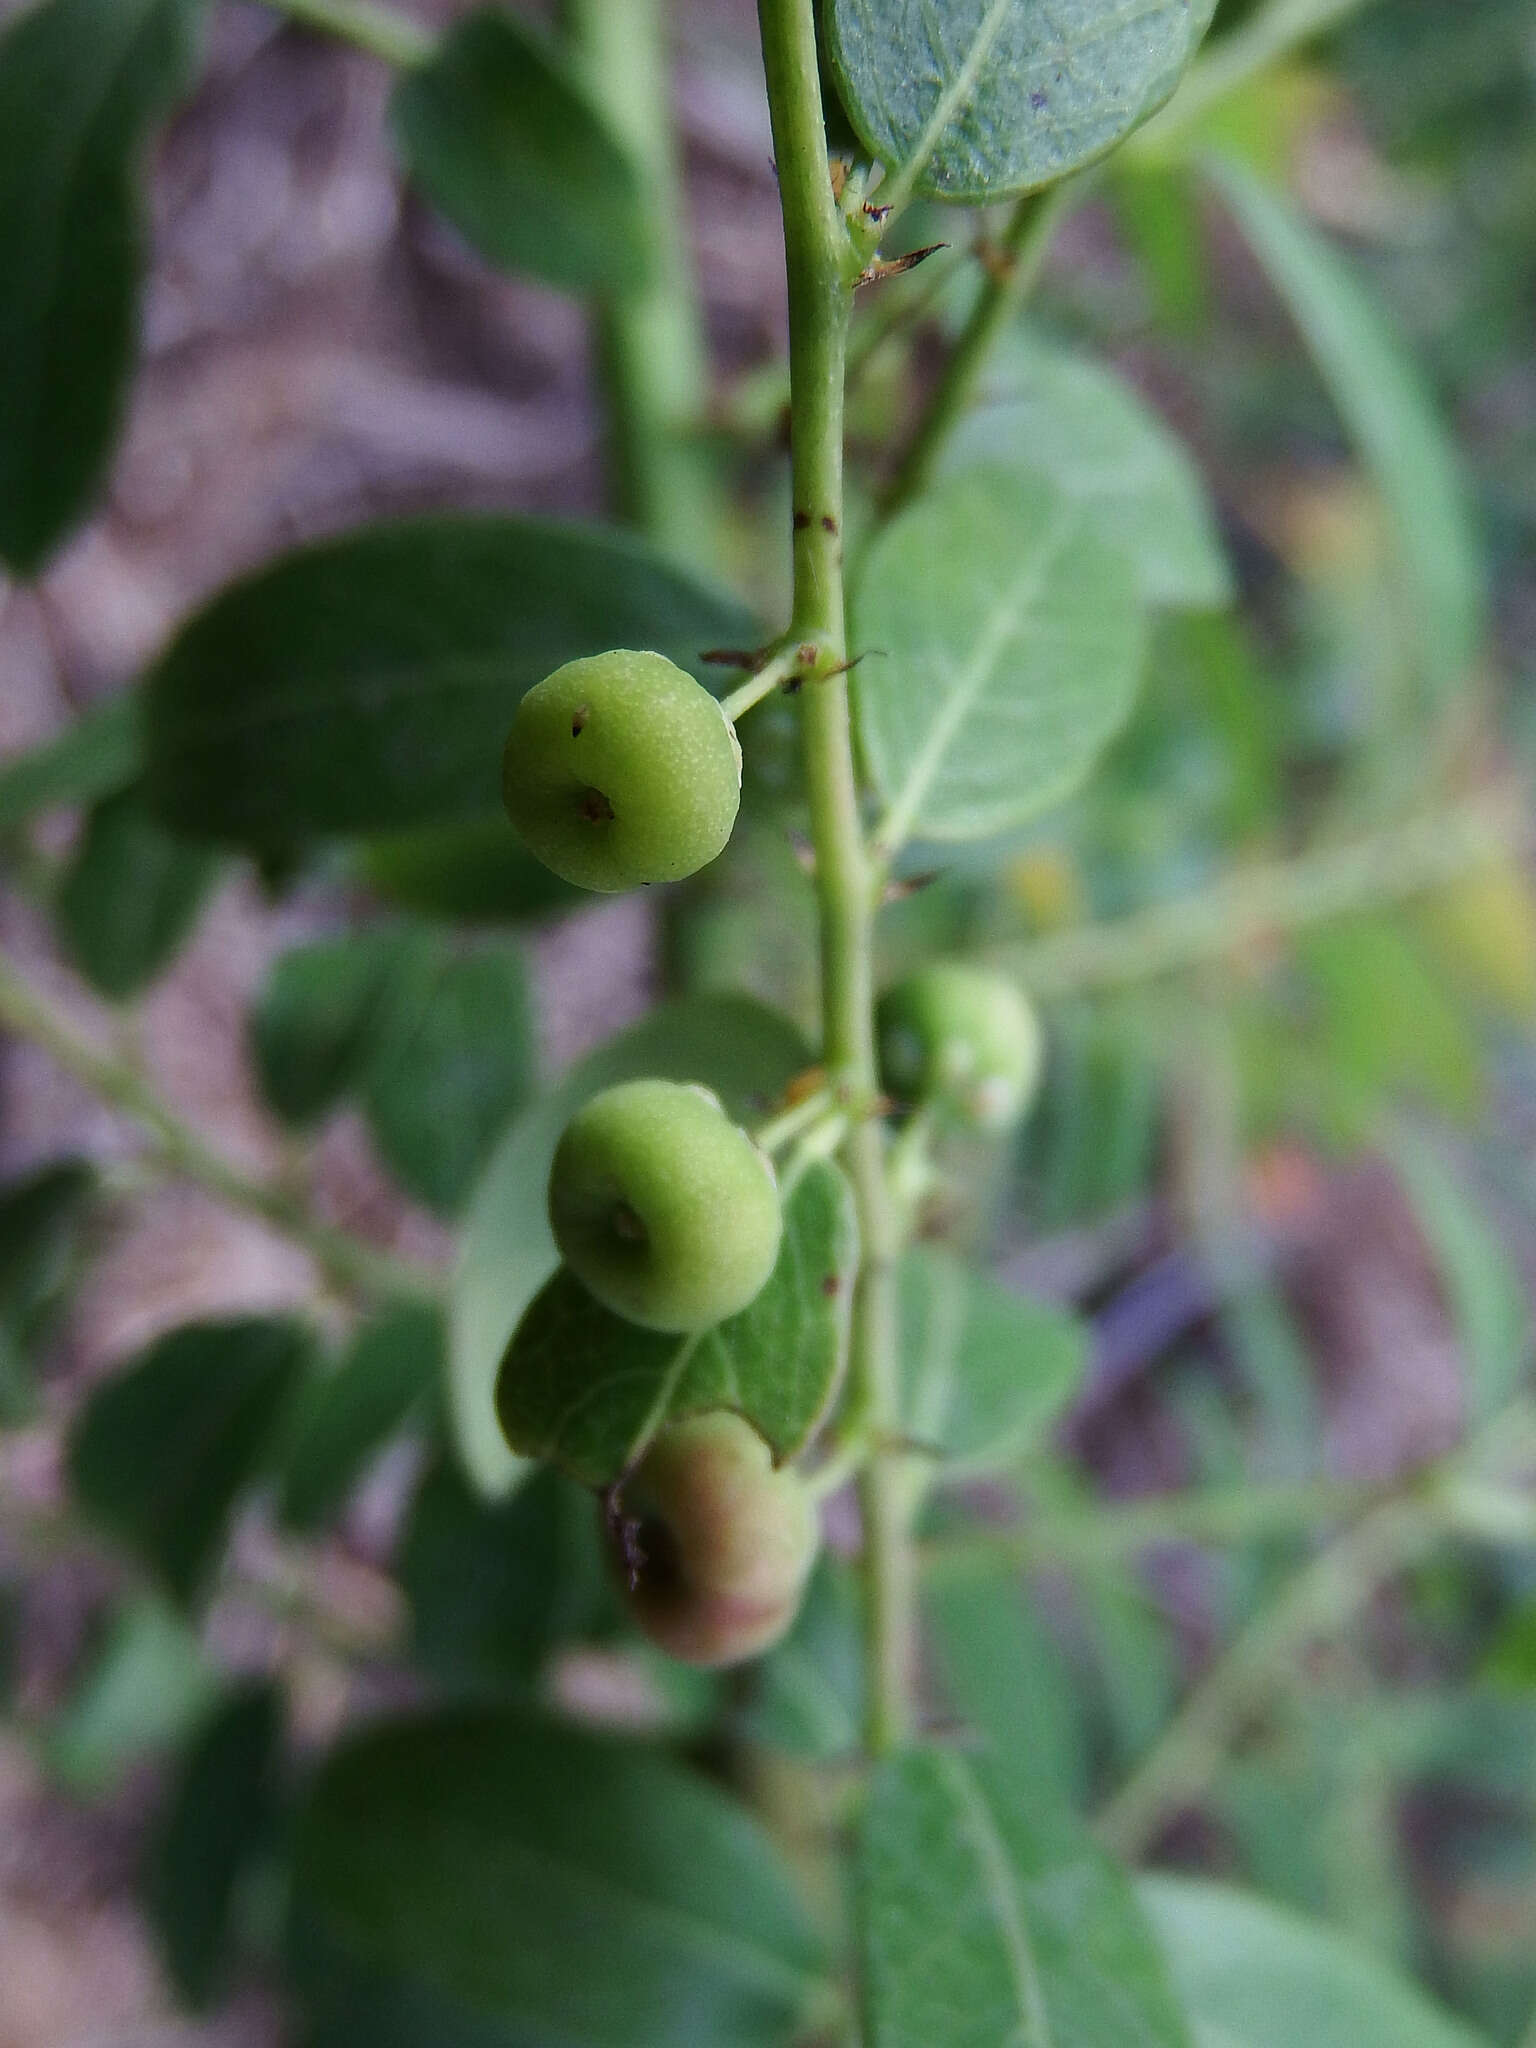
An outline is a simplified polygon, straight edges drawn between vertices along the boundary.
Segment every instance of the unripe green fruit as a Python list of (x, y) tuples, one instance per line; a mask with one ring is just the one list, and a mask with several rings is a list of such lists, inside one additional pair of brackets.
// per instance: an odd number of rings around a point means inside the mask
[(997, 975), (959, 963), (938, 963), (919, 971), (887, 992), (878, 1005), (877, 1032), (883, 1085), (898, 1101), (930, 1105), (979, 1131), (1003, 1132), (1020, 1120), (1038, 1087), (1043, 1055), (1041, 1031), (1032, 1007), (1014, 985)]
[(687, 877), (717, 857), (730, 837), (740, 803), (741, 755), (733, 727), (714, 698), (681, 669), (657, 653), (617, 650), (566, 664), (530, 690), (520, 702), (503, 752), (502, 787), (508, 817), (526, 844), (545, 865), (574, 885), (608, 893)]
[(736, 1663), (760, 1654), (780, 1638), (794, 1620), (820, 1542), (818, 1517), (811, 1496), (794, 1471), (773, 1469), (768, 1447), (751, 1426), (734, 1413), (719, 1411), (664, 1429), (625, 1488), (625, 1507), (639, 1525), (634, 1534), (630, 1604), (644, 1632), (669, 1655), (706, 1668)]
[(594, 1097), (572, 1118), (555, 1150), (549, 1185), (549, 1215), (555, 1240), (569, 1267), (594, 1297), (618, 1314), (649, 1328), (678, 1334), (703, 1330), (739, 1312), (758, 1294), (774, 1268), (783, 1228), (779, 1194), (771, 1163), (707, 1090), (655, 1079), (620, 1084)]

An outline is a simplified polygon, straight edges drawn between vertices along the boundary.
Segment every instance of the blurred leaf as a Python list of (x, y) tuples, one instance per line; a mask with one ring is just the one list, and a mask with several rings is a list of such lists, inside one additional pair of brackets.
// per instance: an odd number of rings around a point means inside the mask
[(117, 1612), (103, 1647), (75, 1693), (47, 1730), (46, 1755), (51, 1769), (80, 1795), (95, 1795), (110, 1791), (127, 1765), (143, 1756), (164, 1750), (179, 1741), (206, 1709), (217, 1690), (217, 1680), (190, 1628), (156, 1597), (132, 1599)]
[(1536, 1601), (1530, 1601), (1516, 1609), (1501, 1625), (1484, 1659), (1481, 1676), (1492, 1685), (1522, 1692), (1536, 1692)]
[(1116, 222), (1137, 260), (1147, 282), (1158, 323), (1179, 335), (1198, 333), (1209, 323), (1212, 296), (1204, 230), (1184, 168), (1138, 165), (1127, 174), (1113, 177), (1109, 194)]
[(248, 1319), (187, 1324), (163, 1337), (91, 1394), (71, 1431), (68, 1450), (70, 1484), (86, 1513), (159, 1577), (181, 1603), (190, 1603), (205, 1584), (221, 1549), (236, 1498), (264, 1464), (281, 1414), (308, 1365), (312, 1339), (301, 1325), (284, 1319)]
[(1181, 1686), (1180, 1647), (1169, 1619), (1128, 1571), (1082, 1567), (1073, 1570), (1073, 1585), (1083, 1609), (1106, 1710), (1112, 1759), (1124, 1772), (1142, 1756), (1170, 1720)]
[[(901, 0), (831, 0), (827, 15), (829, 51), (843, 105), (871, 155), (895, 171), (917, 167), (917, 189), (951, 201), (980, 203), (1048, 184), (1104, 154), (1169, 98), (1210, 20), (1216, 0), (1150, 0), (1132, 15), (1114, 0), (1061, 0), (1047, 14), (1028, 0), (953, 0), (943, 11)], [(1091, 62), (1069, 63), (1063, 53), (1091, 50)]]
[(0, 557), (21, 575), (36, 571), (89, 508), (107, 469), (122, 418), (135, 349), (143, 228), (135, 175), (145, 140), (190, 73), (198, 9), (192, 0), (46, 0), (9, 21), (0, 43), (0, 336)]
[(259, 848), (305, 836), (366, 834), (497, 815), (500, 755), (515, 707), (526, 690), (564, 661), (611, 647), (654, 648), (695, 671), (702, 648), (756, 644), (757, 624), (737, 603), (690, 580), (637, 538), (601, 528), (468, 514), (435, 516), (364, 529), (299, 550), (225, 590), (184, 629), (147, 679), (144, 702), (149, 792), (157, 809), (176, 830)]
[(265, 1101), (285, 1122), (302, 1127), (321, 1117), (357, 1086), (377, 1051), (385, 1008), (410, 943), (408, 933), (392, 929), (351, 933), (289, 950), (273, 964), (250, 1018), (251, 1049)]
[(107, 796), (91, 810), (82, 837), (61, 878), (55, 909), (64, 951), (97, 992), (114, 1001), (126, 1001), (141, 992), (164, 969), (188, 935), (220, 870), (220, 859), (205, 848), (172, 838), (147, 810), (137, 788)]
[(19, 1426), (32, 1417), (35, 1397), (28, 1356), (72, 1279), (84, 1219), (95, 1187), (95, 1173), (85, 1161), (69, 1160), (41, 1168), (0, 1189), (0, 1429)]
[(1302, 331), (1363, 461), (1380, 491), (1394, 530), (1400, 573), (1400, 602), (1413, 625), (1412, 648), (1422, 677), (1437, 703), (1466, 682), (1485, 629), (1485, 578), (1481, 553), (1453, 447), (1420, 378), (1379, 309), (1338, 254), (1279, 195), (1231, 160), (1212, 164), (1215, 181)]
[(1188, 2048), (1190, 2037), (1166, 1980), (1163, 1963), (1126, 1876), (1074, 1824), (1033, 1813), (988, 1758), (944, 1750), (913, 1750), (878, 1767), (863, 1822), (858, 1869), (866, 2038), (871, 2048), (957, 2048), (1006, 2043), (1012, 2048)]
[[(765, 1838), (744, 1810), (680, 1767), (632, 1742), (604, 1741), (509, 1711), (456, 1711), (373, 1728), (344, 1742), (325, 1762), (298, 1828), (292, 1886), (292, 1961), (302, 2003), (326, 2005), (327, 1981), (338, 1964), (362, 1976), (374, 1969), (480, 2027), (477, 2042), (556, 2040), (573, 2048), (680, 2048), (703, 2041), (742, 2047), (783, 2042), (823, 1989), (821, 1949)], [(346, 2021), (349, 1998), (319, 2031), (324, 2045), (357, 2039)]]
[(1083, 1808), (1088, 1794), (1088, 1762), (1085, 1718), (1062, 1651), (1031, 1608), (1021, 1568), (993, 1557), (949, 1561), (931, 1571), (925, 1586), (923, 1604), (946, 1697), (972, 1737), (980, 1737), (996, 1772), (1007, 1778), (1020, 1800), (1041, 1816)]
[(1081, 510), (1088, 530), (1129, 558), (1140, 595), (1149, 605), (1213, 610), (1232, 601), (1231, 581), (1203, 483), (1182, 443), (1125, 380), (1103, 363), (1031, 342), (1014, 344), (989, 363), (981, 401), (949, 439), (941, 473), (1001, 464), (1050, 479), (1070, 506)]
[(530, 1305), (511, 1339), (496, 1386), (497, 1410), (508, 1442), (522, 1456), (553, 1462), (575, 1479), (598, 1489), (618, 1479), (661, 1423), (727, 1407), (751, 1421), (781, 1462), (792, 1458), (807, 1444), (834, 1397), (845, 1363), (857, 1253), (857, 1231), (851, 1189), (837, 1168), (819, 1161), (808, 1167), (785, 1200), (783, 1239), (774, 1272), (754, 1300), (734, 1317), (699, 1334), (680, 1337), (641, 1328), (601, 1306), (563, 1266)]
[(256, 1680), (223, 1701), (197, 1732), (177, 1768), (153, 1849), (146, 1904), (177, 1989), (196, 2010), (213, 2004), (226, 1981), (238, 1888), (278, 1821), (276, 1776), (282, 1728), (282, 1694), (273, 1682)]
[(559, 878), (527, 852), (503, 817), (460, 825), (430, 828), (363, 841), (356, 850), (358, 869), (365, 882), (389, 903), (434, 917), (455, 921), (492, 923), (543, 918), (591, 900), (587, 895)]
[(420, 942), (402, 955), (382, 1022), (377, 1054), (363, 1075), (363, 1098), (378, 1149), (406, 1190), (442, 1216), (458, 1212), (510, 1118), (532, 1090), (534, 1053), (527, 979), (521, 952), (511, 944), (489, 945), (456, 957), (443, 945)]
[(1512, 1397), (1528, 1369), (1532, 1350), (1531, 1308), (1518, 1268), (1476, 1201), (1441, 1153), (1415, 1131), (1398, 1129), (1388, 1147), (1436, 1263), (1466, 1363), (1466, 1420), (1471, 1428), (1489, 1420)]
[(810, 1762), (831, 1762), (856, 1756), (862, 1744), (863, 1686), (862, 1635), (857, 1590), (849, 1568), (824, 1553), (817, 1565), (790, 1633), (751, 1669), (752, 1695), (738, 1723), (748, 1740)]
[(900, 1332), (904, 1429), (915, 1441), (942, 1454), (937, 1477), (971, 1469), (1009, 1465), (1038, 1443), (1076, 1395), (1088, 1366), (1089, 1344), (1086, 1327), (1069, 1312), (1024, 1298), (975, 1273), (944, 1251), (920, 1247), (903, 1258), (900, 1271)]
[(855, 647), (880, 649), (855, 679), (861, 739), (870, 774), (902, 832), (947, 841), (977, 839), (1018, 827), (1072, 792), (1131, 709), (1144, 651), (1144, 621), (1129, 561), (1099, 538), (1090, 515), (1046, 480), (998, 469), (977, 469), (949, 478), (882, 529), (868, 549), (855, 590)]
[(1536, 890), (1522, 864), (1514, 858), (1464, 876), (1424, 900), (1419, 915), (1429, 943), (1457, 982), (1467, 979), (1514, 1021), (1528, 1025), (1536, 1020)]
[(429, 1470), (417, 1494), (398, 1561), (400, 1581), (412, 1608), (415, 1659), (437, 1678), (451, 1685), (532, 1685), (552, 1648), (592, 1633), (614, 1607), (595, 1504), (589, 1493), (546, 1466), (503, 1503), (487, 1506), (469, 1488), (454, 1464), (444, 1459)]
[(374, 1455), (396, 1434), (413, 1411), (425, 1406), (435, 1389), (445, 1350), (442, 1313), (428, 1304), (408, 1304), (385, 1311), (358, 1331), (345, 1358), (334, 1371), (312, 1378), (299, 1398), (286, 1437), (279, 1503), (280, 1516), (287, 1527), (315, 1530), (342, 1505)]
[(1041, 1099), (1023, 1133), (1022, 1152), (1033, 1196), (1032, 1211), (1042, 1230), (1049, 1231), (1104, 1214), (1145, 1194), (1155, 1170), (1162, 1111), (1161, 1076), (1132, 1017), (1114, 1006), (1059, 1005), (1052, 1014), (1049, 1056)]
[(1144, 1878), (1139, 1891), (1168, 1954), (1174, 1982), (1194, 2019), (1197, 2048), (1317, 2048), (1488, 2048), (1479, 2038), (1366, 1953), (1354, 1950), (1322, 1927), (1237, 1891), (1184, 1878)]
[(715, 1091), (736, 1118), (764, 1111), (810, 1059), (804, 1042), (789, 1022), (756, 1002), (729, 995), (691, 998), (665, 1005), (582, 1060), (553, 1092), (523, 1114), (499, 1141), (468, 1212), (450, 1300), (449, 1397), (455, 1446), (477, 1488), (488, 1496), (504, 1492), (524, 1468), (507, 1448), (495, 1412), (495, 1385), (503, 1354), (522, 1313), (559, 1263), (546, 1215), (546, 1188), (554, 1148), (572, 1114), (593, 1094), (617, 1081), (644, 1076), (699, 1082)]
[(1321, 1007), (1321, 1029), (1330, 1082), (1370, 1118), (1384, 1094), (1409, 1089), (1451, 1114), (1466, 1117), (1476, 1108), (1484, 1086), (1481, 1047), (1450, 986), (1430, 972), (1422, 954), (1401, 924), (1386, 917), (1361, 916), (1337, 919), (1302, 936), (1297, 950)]
[(644, 283), (647, 240), (637, 180), (618, 142), (549, 43), (530, 25), (490, 6), (455, 23), (427, 62), (406, 74), (393, 95), (392, 119), (407, 169), (426, 194), (482, 255), (502, 268), (525, 271), (559, 288), (603, 295)]
[(12, 831), (40, 812), (93, 801), (128, 785), (139, 773), (142, 752), (137, 695), (126, 689), (87, 710), (53, 738), (0, 764), (0, 833)]
[(55, 1297), (63, 1282), (85, 1210), (96, 1184), (94, 1171), (86, 1161), (72, 1159), (44, 1166), (0, 1188), (0, 1320), (25, 1333)]

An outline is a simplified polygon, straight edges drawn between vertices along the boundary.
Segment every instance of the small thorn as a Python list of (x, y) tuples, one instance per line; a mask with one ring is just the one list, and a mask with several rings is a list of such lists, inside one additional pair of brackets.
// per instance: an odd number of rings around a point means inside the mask
[(813, 522), (809, 512), (796, 509), (793, 515), (793, 527), (796, 532), (807, 531)]
[(588, 722), (590, 715), (589, 707), (581, 706), (574, 711), (571, 722), (571, 734), (573, 738), (579, 737)]
[(839, 1275), (833, 1273), (824, 1276), (820, 1284), (820, 1291), (825, 1299), (835, 1299), (841, 1291), (842, 1283)]
[(914, 269), (928, 258), (949, 245), (943, 242), (927, 246), (892, 259), (877, 259), (866, 268), (855, 281), (857, 286), (878, 282)]
[(717, 648), (703, 651), (699, 657), (702, 663), (756, 672), (762, 667), (767, 656), (768, 649), (743, 650), (739, 649)]
[(876, 223), (882, 223), (889, 217), (893, 209), (888, 205), (881, 205), (871, 202), (866, 202), (863, 206), (862, 211), (865, 217)]
[(939, 879), (943, 871), (935, 869), (907, 877), (892, 880), (887, 883), (882, 894), (882, 902), (888, 904), (906, 900), (929, 887)]

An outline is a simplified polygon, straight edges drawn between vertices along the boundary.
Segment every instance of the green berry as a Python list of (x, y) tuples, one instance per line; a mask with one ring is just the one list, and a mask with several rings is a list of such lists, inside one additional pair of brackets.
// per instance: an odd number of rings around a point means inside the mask
[(819, 1544), (819, 1519), (808, 1491), (793, 1470), (774, 1470), (766, 1443), (740, 1416), (720, 1411), (663, 1429), (626, 1486), (624, 1506), (638, 1524), (628, 1558), (630, 1604), (643, 1630), (661, 1649), (686, 1662), (708, 1667), (737, 1663), (762, 1653), (783, 1635), (794, 1620)]
[(1041, 1030), (1030, 1004), (1012, 983), (995, 974), (959, 963), (938, 963), (919, 971), (887, 992), (878, 1005), (877, 1030), (883, 1087), (900, 1102), (927, 1105), (980, 1131), (1003, 1132), (1017, 1122), (1028, 1108), (1039, 1082), (1043, 1053)]
[(782, 1228), (780, 1201), (771, 1163), (705, 1089), (654, 1079), (616, 1085), (591, 1099), (568, 1124), (554, 1154), (549, 1185), (549, 1214), (555, 1240), (568, 1265), (593, 1296), (616, 1313), (648, 1328), (677, 1333), (701, 1331), (737, 1313), (757, 1295), (775, 1267)]
[(740, 803), (741, 757), (734, 729), (715, 699), (679, 667), (657, 653), (617, 650), (566, 664), (527, 692), (517, 710), (503, 754), (502, 793), (511, 822), (531, 851), (554, 872), (579, 887), (610, 893), (686, 877), (716, 858), (730, 837)]

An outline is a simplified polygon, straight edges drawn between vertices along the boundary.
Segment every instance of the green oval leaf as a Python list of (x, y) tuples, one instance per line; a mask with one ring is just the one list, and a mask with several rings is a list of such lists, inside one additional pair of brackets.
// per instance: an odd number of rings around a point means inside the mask
[(642, 1329), (599, 1305), (563, 1267), (535, 1298), (511, 1339), (497, 1382), (497, 1409), (506, 1438), (518, 1454), (551, 1462), (590, 1487), (604, 1487), (620, 1477), (663, 1423), (722, 1408), (737, 1410), (755, 1426), (782, 1463), (802, 1450), (832, 1402), (845, 1361), (858, 1237), (851, 1192), (837, 1169), (822, 1161), (806, 1170), (785, 1202), (783, 1240), (775, 1269), (759, 1295), (740, 1314), (701, 1334), (679, 1337)]
[(360, 1329), (340, 1364), (331, 1372), (312, 1380), (296, 1404), (284, 1454), (279, 1509), (284, 1524), (294, 1529), (315, 1530), (341, 1505), (374, 1455), (430, 1397), (441, 1368), (444, 1337), (441, 1313), (431, 1304), (406, 1304), (386, 1311)]
[(406, 2001), (437, 2000), (455, 2028), (391, 2038), (458, 2040), (461, 2026), (486, 2048), (546, 2039), (573, 2048), (684, 2048), (705, 2041), (744, 2048), (785, 2042), (824, 1988), (822, 1948), (764, 1836), (744, 1811), (676, 1764), (631, 1742), (597, 1739), (508, 1711), (466, 1710), (376, 1727), (342, 1745), (325, 1763), (298, 1828), (292, 1884), (291, 1951), (298, 1988), (322, 2044), (359, 2040), (352, 1983), (383, 1975)]
[(173, 838), (148, 811), (137, 788), (131, 788), (105, 798), (91, 811), (83, 834), (61, 878), (55, 906), (60, 936), (68, 957), (97, 991), (113, 1001), (126, 1001), (144, 990), (169, 963), (190, 933), (220, 870), (220, 859), (205, 847)]
[(277, 1822), (278, 1798), (275, 1780), (282, 1734), (283, 1694), (273, 1682), (249, 1682), (221, 1704), (195, 1734), (176, 1772), (152, 1854), (146, 1904), (176, 1986), (195, 2009), (207, 2008), (222, 1989), (232, 1946), (238, 1885), (265, 1847)]
[(527, 24), (494, 7), (474, 13), (451, 29), (425, 64), (411, 71), (396, 89), (391, 113), (405, 165), (419, 186), (477, 250), (498, 266), (530, 273), (557, 287), (583, 292), (622, 290), (644, 282), (646, 239), (637, 178), (602, 118), (544, 38)]
[(1441, 2011), (1374, 1957), (1359, 1952), (1327, 1930), (1256, 1897), (1213, 1884), (1160, 1876), (1141, 1881), (1140, 1894), (1167, 1954), (1176, 1987), (1193, 2019), (1198, 2048), (1319, 2048), (1488, 2048), (1485, 2039)]
[(1010, 2048), (1188, 2048), (1189, 2034), (1168, 1985), (1162, 1960), (1127, 1878), (1073, 1822), (1036, 1815), (987, 1758), (929, 1749), (911, 1752), (885, 1763), (875, 1777), (863, 1823), (858, 1870), (868, 2048), (976, 2048), (976, 2044), (1008, 2043)]
[(844, 105), (866, 148), (907, 186), (948, 201), (981, 202), (1043, 186), (1102, 156), (1169, 99), (1209, 22), (1215, 0), (1145, 0), (1133, 9), (1113, 0), (985, 0), (831, 0), (828, 16), (830, 52)]
[(1351, 436), (1380, 493), (1394, 532), (1403, 616), (1410, 624), (1404, 647), (1436, 701), (1465, 683), (1484, 636), (1486, 601), (1485, 569), (1456, 452), (1417, 370), (1387, 320), (1336, 250), (1304, 221), (1283, 197), (1236, 162), (1222, 159), (1210, 165), (1215, 182), (1303, 334)]
[(137, 694), (126, 689), (82, 714), (59, 734), (0, 766), (0, 832), (9, 832), (46, 810), (88, 802), (125, 787), (139, 772), (142, 754)]
[(601, 1088), (640, 1075), (701, 1083), (713, 1089), (738, 1118), (767, 1108), (810, 1057), (804, 1041), (791, 1023), (758, 1003), (738, 996), (706, 996), (667, 1004), (578, 1064), (554, 1092), (522, 1116), (501, 1138), (468, 1213), (450, 1299), (449, 1406), (455, 1445), (475, 1485), (489, 1496), (504, 1492), (524, 1468), (508, 1449), (496, 1416), (494, 1390), (503, 1354), (523, 1311), (559, 1263), (546, 1215), (546, 1187), (555, 1144), (574, 1111)]
[(143, 227), (134, 174), (144, 141), (191, 71), (196, 0), (47, 0), (14, 20), (0, 39), (0, 447), (0, 558), (24, 575), (39, 568), (82, 515), (102, 482), (120, 427), (134, 352)]
[(454, 1215), (468, 1196), (500, 1134), (530, 1092), (534, 1065), (531, 1010), (521, 951), (509, 943), (487, 945), (457, 957), (424, 935), (405, 955), (386, 1004), (376, 1056), (365, 1072), (363, 1088), (367, 1116), (379, 1150), (404, 1187), (439, 1215)]
[(1181, 443), (1127, 382), (1104, 364), (1031, 343), (1008, 350), (990, 366), (981, 402), (960, 424), (944, 452), (943, 473), (1002, 463), (1049, 477), (1069, 501), (1081, 505), (1093, 531), (1130, 558), (1139, 592), (1149, 606), (1214, 609), (1231, 602), (1232, 583), (1202, 480)]
[(303, 1327), (286, 1319), (246, 1319), (188, 1324), (159, 1340), (91, 1396), (70, 1435), (67, 1464), (73, 1490), (87, 1513), (149, 1567), (184, 1604), (193, 1601), (213, 1569), (237, 1496), (263, 1466), (284, 1409), (309, 1363), (312, 1339)]
[(160, 814), (178, 831), (261, 848), (308, 835), (362, 834), (498, 814), (500, 754), (515, 706), (527, 688), (568, 659), (614, 647), (653, 648), (697, 672), (702, 648), (755, 644), (757, 626), (736, 602), (689, 579), (638, 539), (596, 528), (510, 518), (444, 515), (371, 528), (297, 551), (224, 592), (183, 631), (146, 680), (144, 718), (149, 793)]
[(860, 737), (871, 776), (890, 808), (882, 836), (897, 844), (912, 834), (943, 841), (973, 840), (1016, 828), (1072, 792), (1129, 713), (1141, 669), (1146, 630), (1128, 558), (1098, 537), (1087, 511), (1042, 477), (978, 468), (947, 480), (887, 526), (871, 547), (854, 599), (855, 648), (871, 650), (855, 678)]
[(281, 1119), (301, 1128), (323, 1116), (357, 1085), (376, 1054), (391, 987), (410, 941), (406, 932), (391, 930), (353, 933), (289, 950), (275, 962), (248, 1021), (252, 1055), (265, 1101)]
[(906, 1255), (898, 1277), (904, 1426), (911, 1438), (943, 1454), (939, 1475), (1014, 1462), (1037, 1443), (1074, 1397), (1090, 1361), (1088, 1333), (1078, 1318), (1063, 1310), (1024, 1298), (973, 1272), (947, 1252), (923, 1248)]

